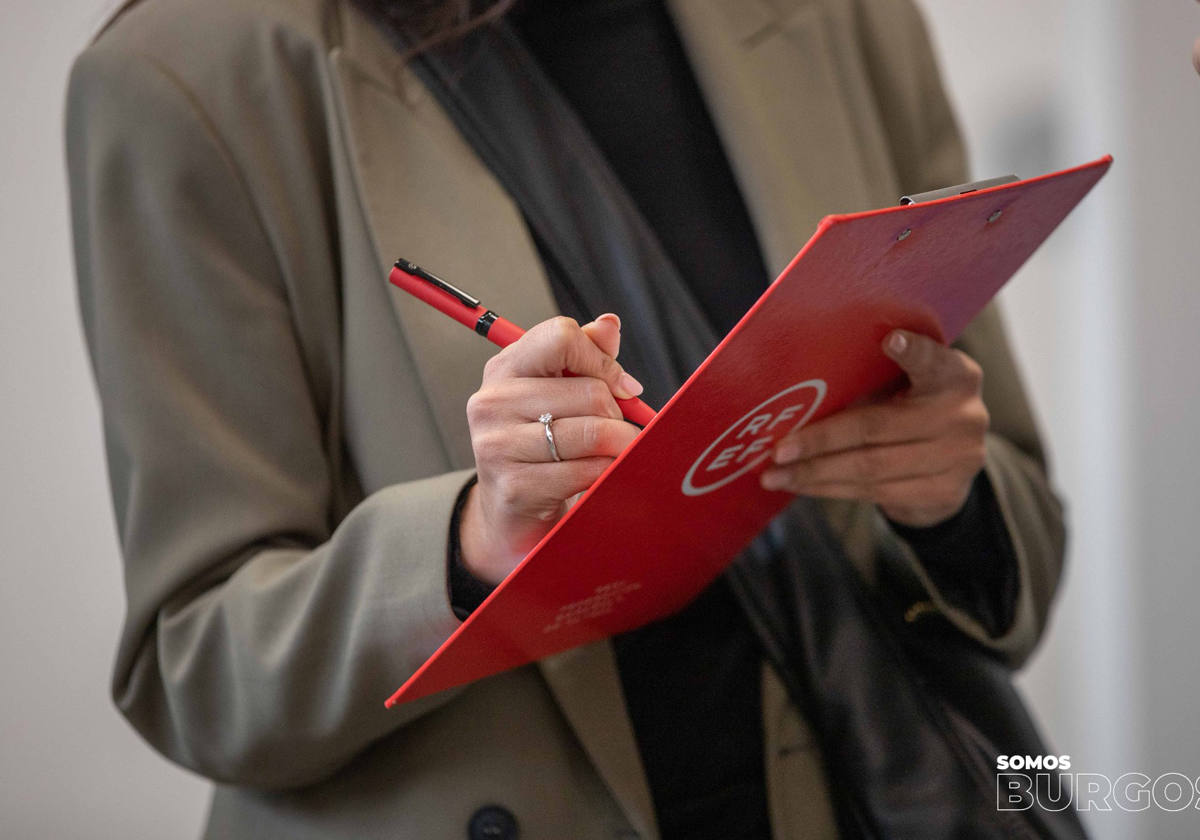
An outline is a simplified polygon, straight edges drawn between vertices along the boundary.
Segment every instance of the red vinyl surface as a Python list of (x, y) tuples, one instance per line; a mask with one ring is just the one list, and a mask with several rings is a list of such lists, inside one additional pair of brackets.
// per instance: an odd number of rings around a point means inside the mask
[(825, 218), (806, 246), (641, 434), (517, 568), (416, 673), (387, 702), (388, 707), (516, 667), (566, 649), (641, 626), (679, 610), (712, 581), (789, 501), (789, 494), (762, 490), (756, 478), (771, 447), (788, 430), (830, 414), (896, 380), (900, 371), (879, 349), (884, 336), (897, 327), (952, 341), (1110, 168), (1110, 156), (1074, 169), (928, 203)]

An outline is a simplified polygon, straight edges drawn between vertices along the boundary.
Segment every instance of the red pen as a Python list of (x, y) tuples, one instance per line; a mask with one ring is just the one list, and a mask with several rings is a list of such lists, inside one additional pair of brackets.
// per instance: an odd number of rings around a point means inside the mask
[[(524, 335), (523, 329), (482, 305), (479, 300), (410, 261), (398, 258), (389, 276), (390, 282), (417, 298), (480, 334), (501, 348), (506, 347)], [(648, 425), (656, 412), (639, 398), (615, 399), (625, 419), (642, 426)]]

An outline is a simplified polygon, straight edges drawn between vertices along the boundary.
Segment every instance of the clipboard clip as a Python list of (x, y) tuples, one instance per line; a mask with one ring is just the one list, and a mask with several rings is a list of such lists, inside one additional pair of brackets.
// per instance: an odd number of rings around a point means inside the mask
[(998, 177), (939, 189), (918, 194), (902, 196), (899, 202), (901, 206), (907, 206), (965, 194), (1018, 181), (1018, 177), (1012, 174)]

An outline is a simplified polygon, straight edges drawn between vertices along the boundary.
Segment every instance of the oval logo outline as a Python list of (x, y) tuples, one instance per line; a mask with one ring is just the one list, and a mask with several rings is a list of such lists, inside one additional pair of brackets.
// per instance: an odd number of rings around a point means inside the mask
[(823, 401), (827, 390), (827, 383), (822, 379), (810, 379), (784, 389), (765, 400), (747, 412), (724, 431), (710, 444), (693, 464), (685, 476), (680, 489), (685, 496), (700, 496), (716, 490), (732, 482), (756, 467), (770, 456), (770, 451), (766, 452), (750, 461), (745, 466), (711, 484), (697, 487), (693, 484), (692, 480), (698, 468), (728, 435), (767, 406), (786, 394), (810, 387), (817, 393), (811, 405), (801, 418), (788, 431), (804, 426)]

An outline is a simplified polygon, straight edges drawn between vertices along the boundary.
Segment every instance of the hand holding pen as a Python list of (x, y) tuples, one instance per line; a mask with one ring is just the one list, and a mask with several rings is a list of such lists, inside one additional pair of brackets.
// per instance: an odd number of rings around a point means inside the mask
[[(501, 348), (507, 347), (524, 335), (524, 330), (482, 305), (479, 300), (410, 261), (398, 258), (390, 275), (390, 281), (407, 292), (475, 331)], [(623, 415), (628, 420), (644, 427), (655, 416), (655, 411), (635, 396), (642, 391), (639, 384), (635, 392), (629, 387), (624, 388), (632, 395), (623, 397), (614, 390)], [(582, 374), (579, 370), (567, 366), (562, 373), (567, 376)], [(629, 377), (631, 383), (637, 382)]]
[(582, 326), (568, 318), (551, 318), (526, 332), (482, 306), (478, 300), (407, 261), (398, 261), (391, 275), (392, 282), (505, 348), (486, 363), (480, 388), (468, 401), (467, 412), (478, 477), (461, 513), (459, 535), (463, 564), (478, 579), (495, 584), (504, 578), (567, 510), (567, 501), (590, 486), (636, 436), (639, 430), (621, 417), (645, 424), (655, 412), (636, 398), (643, 387), (616, 362), (620, 341), (620, 320), (610, 313)]

